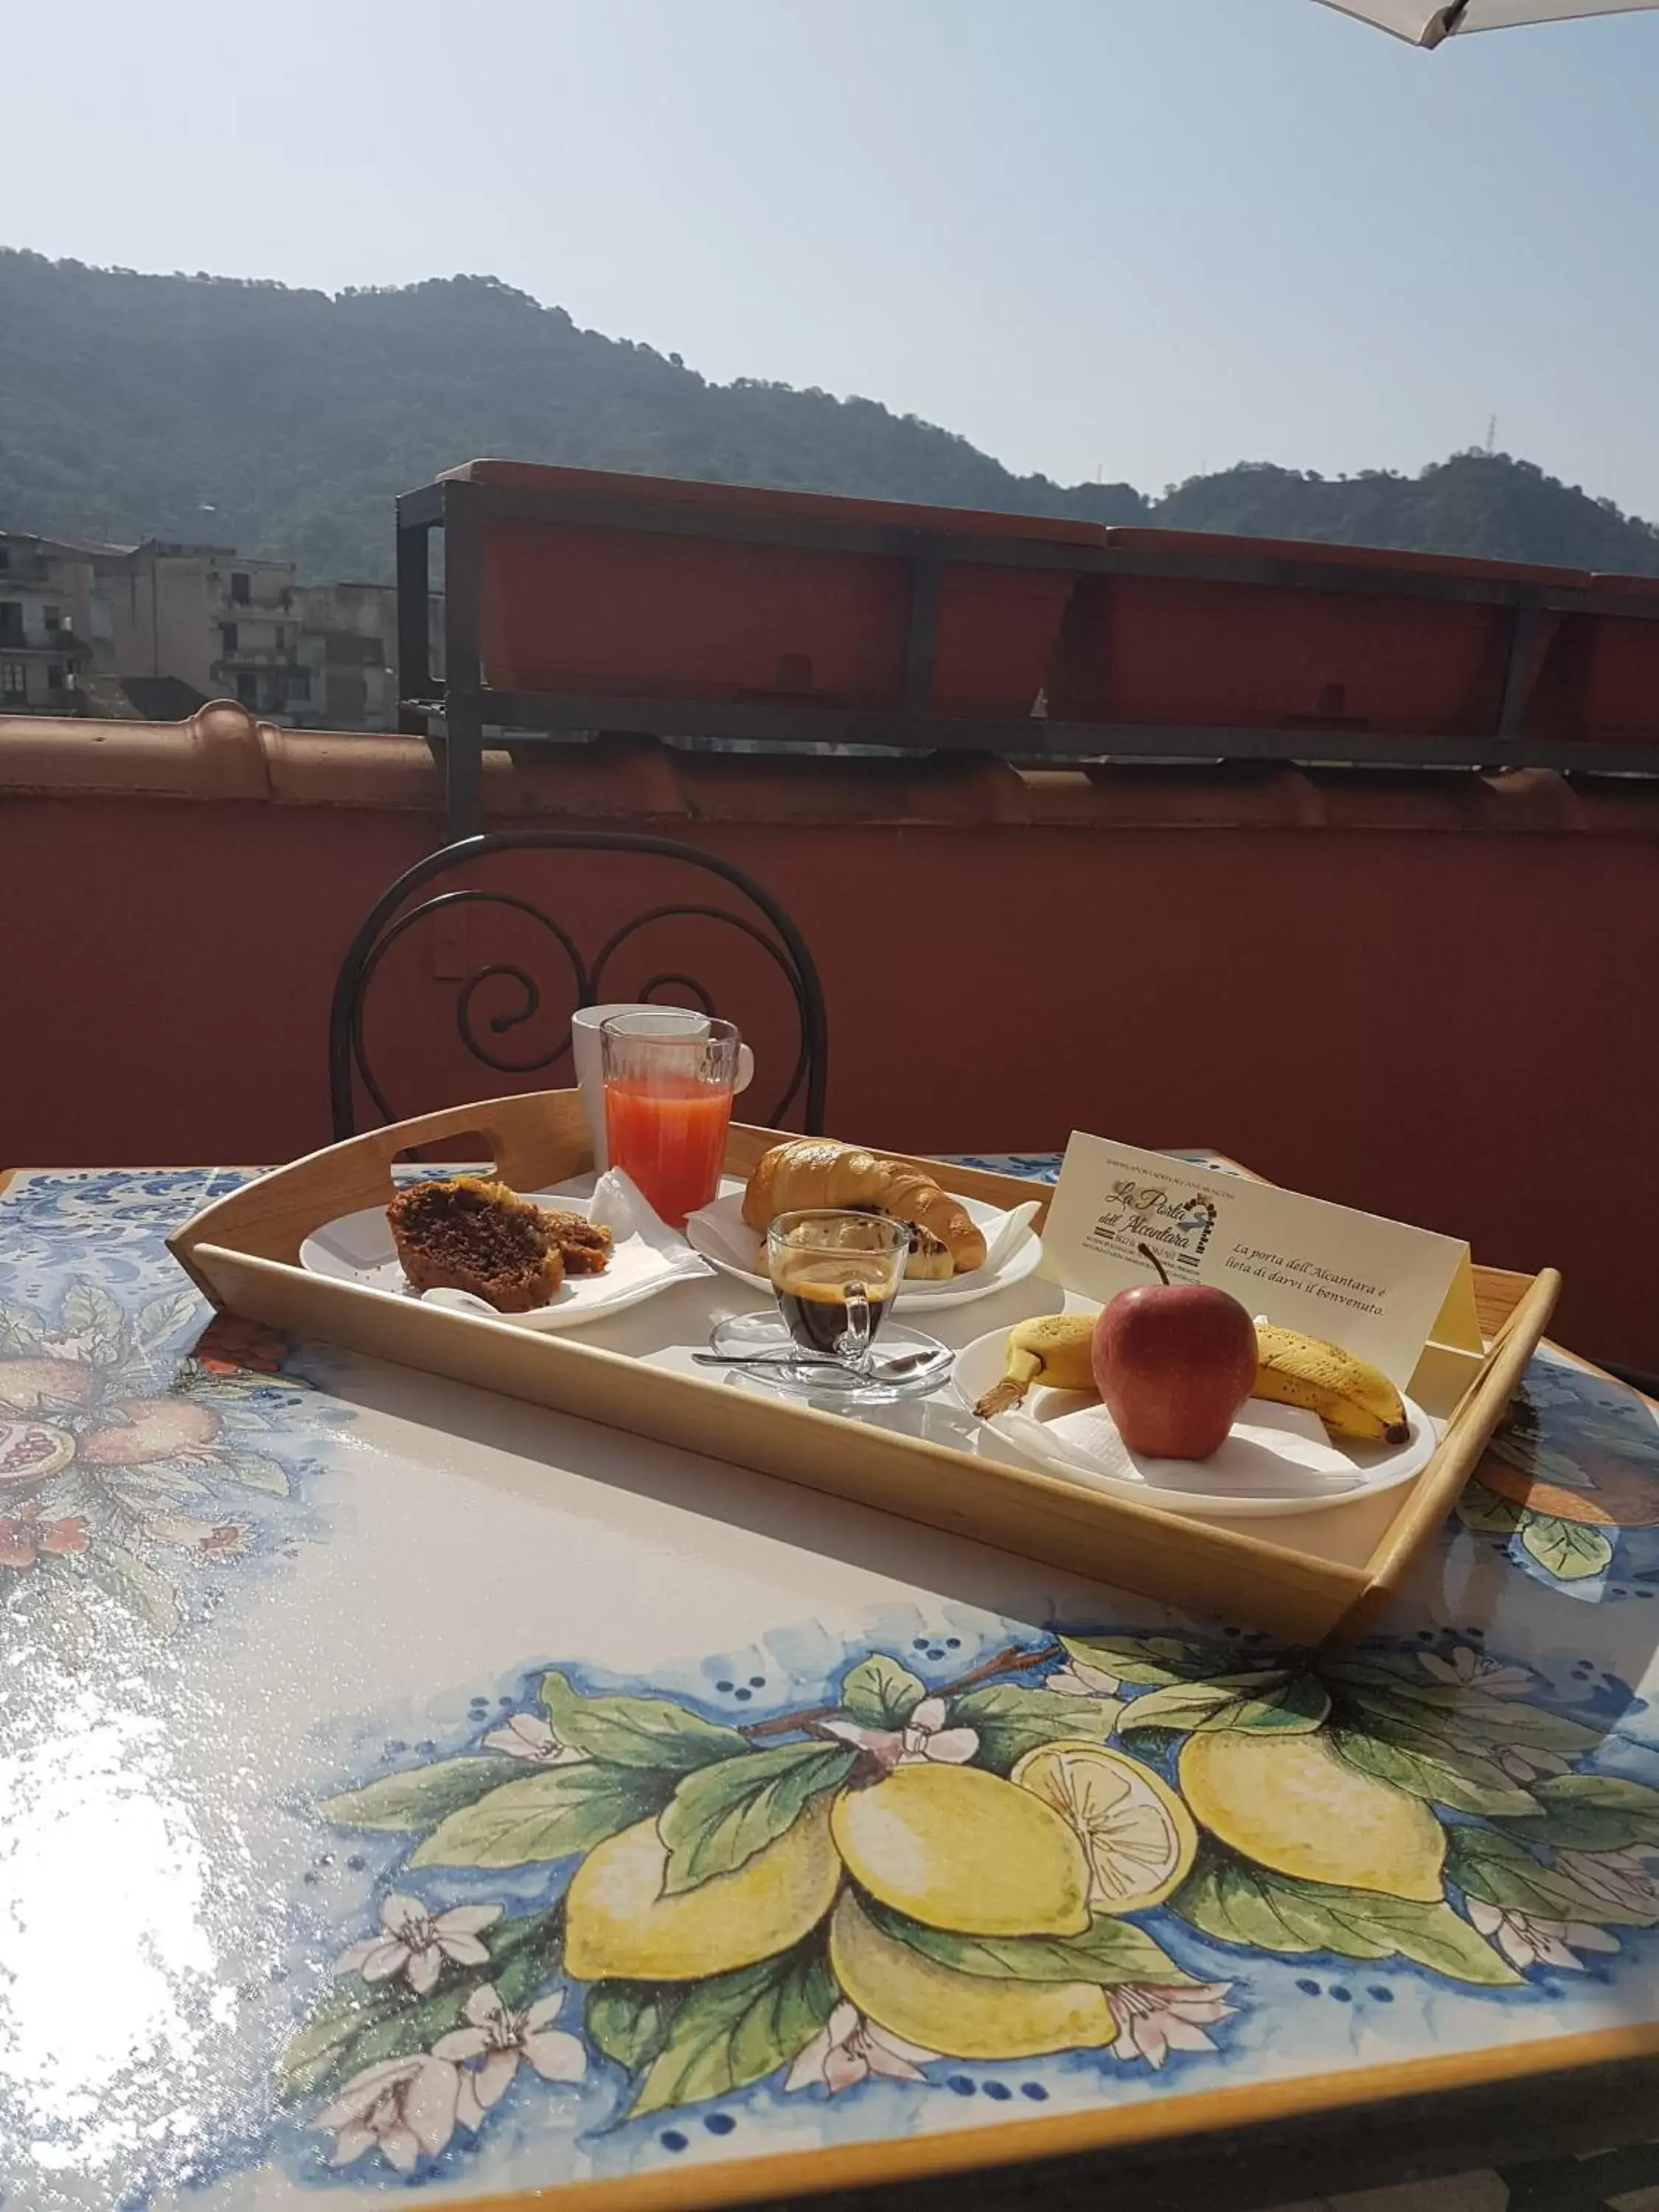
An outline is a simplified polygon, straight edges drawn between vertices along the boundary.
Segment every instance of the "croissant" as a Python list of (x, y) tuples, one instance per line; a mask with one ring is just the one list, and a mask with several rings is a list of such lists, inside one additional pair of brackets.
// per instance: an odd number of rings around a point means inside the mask
[(918, 1241), (925, 1252), (929, 1237), (941, 1243), (948, 1251), (954, 1273), (965, 1273), (981, 1265), (988, 1253), (984, 1238), (959, 1201), (925, 1173), (912, 1165), (827, 1139), (801, 1139), (775, 1146), (762, 1157), (750, 1176), (742, 1208), (747, 1225), (763, 1231), (777, 1213), (799, 1208), (868, 1208), (907, 1222), (927, 1235)]

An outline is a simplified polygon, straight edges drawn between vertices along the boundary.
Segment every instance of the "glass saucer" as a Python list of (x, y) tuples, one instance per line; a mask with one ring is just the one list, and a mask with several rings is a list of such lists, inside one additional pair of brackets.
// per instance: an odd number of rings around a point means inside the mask
[[(787, 1358), (733, 1367), (732, 1373), (800, 1398), (845, 1407), (880, 1405), (926, 1395), (939, 1389), (950, 1375), (952, 1353), (934, 1338), (890, 1318), (882, 1327), (872, 1348), (871, 1369), (864, 1373), (802, 1355), (799, 1361)], [(711, 1352), (736, 1359), (766, 1352), (793, 1352), (799, 1348), (776, 1311), (759, 1311), (729, 1317), (717, 1323), (709, 1340)], [(926, 1364), (897, 1376), (884, 1376), (884, 1367), (902, 1355), (933, 1353)]]

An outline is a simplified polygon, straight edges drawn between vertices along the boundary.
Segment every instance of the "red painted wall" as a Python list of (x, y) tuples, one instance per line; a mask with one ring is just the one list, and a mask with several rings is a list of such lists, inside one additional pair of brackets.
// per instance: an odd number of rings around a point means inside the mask
[[(1588, 1354), (1659, 1368), (1659, 842), (1650, 836), (1341, 830), (716, 823), (684, 830), (759, 876), (796, 915), (822, 965), (831, 1021), (830, 1126), (836, 1133), (918, 1151), (1058, 1147), (1073, 1125), (1145, 1144), (1215, 1145), (1295, 1188), (1463, 1235), (1492, 1263), (1567, 1271), (1559, 1334)], [(325, 1046), (329, 994), (337, 962), (374, 895), (432, 842), (431, 817), (355, 809), (74, 798), (8, 800), (0, 863), (0, 1164), (273, 1162), (328, 1140)], [(410, 942), (370, 1030), (401, 1111), (546, 1079), (480, 1080), (454, 1043), (453, 992)], [(709, 890), (592, 857), (550, 855), (514, 872), (592, 951), (611, 927), (646, 905)], [(758, 953), (689, 958), (658, 938), (645, 967), (614, 976), (610, 995), (629, 996), (649, 968), (688, 965), (708, 975), (763, 1054), (758, 1097), (777, 1074), (786, 1004)], [(545, 963), (547, 1039), (570, 1003), (557, 962)], [(503, 939), (473, 935), (471, 959), (503, 957)]]

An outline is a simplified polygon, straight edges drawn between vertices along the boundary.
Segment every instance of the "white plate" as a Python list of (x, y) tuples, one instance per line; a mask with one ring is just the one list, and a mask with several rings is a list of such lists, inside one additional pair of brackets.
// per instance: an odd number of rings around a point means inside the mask
[[(1027, 1395), (1024, 1411), (1040, 1431), (1053, 1431), (1071, 1451), (1085, 1453), (1088, 1463), (1067, 1466), (1045, 1455), (1042, 1435), (1022, 1445), (1016, 1416), (982, 1425), (983, 1446), (992, 1457), (1000, 1445), (1043, 1472), (1068, 1474), (1123, 1497), (1180, 1514), (1211, 1518), (1279, 1517), (1327, 1510), (1410, 1482), (1428, 1464), (1439, 1439), (1434, 1421), (1413, 1400), (1404, 1401), (1410, 1434), (1400, 1446), (1330, 1439), (1314, 1415), (1262, 1401), (1249, 1401), (1222, 1449), (1205, 1462), (1144, 1458), (1127, 1452), (1103, 1406), (1091, 1395), (1038, 1387)], [(958, 1352), (951, 1370), (951, 1389), (969, 1410), (1005, 1371), (1006, 1331), (980, 1335)], [(1109, 1455), (1126, 1460), (1133, 1474), (1114, 1473)], [(1329, 1469), (1322, 1487), (1321, 1465)]]
[[(981, 1267), (946, 1279), (904, 1285), (894, 1304), (910, 1312), (970, 1303), (1024, 1281), (1036, 1269), (1042, 1257), (1041, 1238), (1028, 1227), (1006, 1260), (995, 1269)], [(757, 1263), (762, 1257), (765, 1238), (742, 1221), (743, 1182), (727, 1180), (719, 1198), (702, 1212), (714, 1219), (719, 1234), (710, 1236), (707, 1225), (694, 1215), (687, 1225), (686, 1235), (694, 1249), (724, 1273), (769, 1296), (772, 1286), (767, 1274), (737, 1265), (729, 1255), (732, 1250), (752, 1248)], [(956, 1194), (972, 1220), (981, 1229), (1001, 1219), (1003, 1210), (980, 1200)]]
[[(686, 1278), (665, 1271), (661, 1258), (636, 1237), (617, 1244), (609, 1267), (603, 1273), (568, 1276), (547, 1306), (526, 1312), (494, 1314), (494, 1320), (543, 1333), (580, 1327), (645, 1301)], [(372, 1207), (334, 1219), (309, 1236), (301, 1246), (301, 1264), (313, 1273), (413, 1298), (400, 1264), (384, 1207)], [(552, 1208), (586, 1215), (592, 1211), (592, 1200), (555, 1190), (541, 1190), (524, 1194)]]

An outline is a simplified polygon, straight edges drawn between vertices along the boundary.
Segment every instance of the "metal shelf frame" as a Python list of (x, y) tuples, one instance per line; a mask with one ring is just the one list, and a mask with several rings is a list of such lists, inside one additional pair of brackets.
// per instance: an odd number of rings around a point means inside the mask
[[(398, 729), (432, 742), (444, 775), (447, 842), (481, 830), (481, 763), (486, 727), (511, 729), (514, 740), (600, 730), (690, 738), (834, 743), (918, 751), (984, 753), (1056, 763), (1109, 759), (1314, 762), (1361, 767), (1480, 769), (1540, 767), (1569, 772), (1659, 775), (1659, 696), (1650, 738), (1594, 743), (1524, 734), (1537, 624), (1547, 612), (1659, 621), (1659, 598), (1498, 577), (1449, 575), (1330, 561), (1102, 546), (876, 526), (803, 516), (728, 513), (662, 500), (618, 501), (566, 490), (496, 484), (445, 477), (397, 500)], [(931, 712), (943, 568), (953, 562), (1060, 569), (1079, 575), (1128, 576), (1499, 605), (1510, 613), (1506, 674), (1494, 727), (1401, 737), (1308, 720), (1279, 726), (1068, 722), (1035, 715), (982, 720)], [(906, 563), (912, 577), (902, 704), (891, 710), (490, 689), (484, 682), (480, 645), (480, 555), (483, 527), (495, 520), (581, 526), (880, 556)], [(428, 629), (432, 532), (444, 533), (445, 681), (433, 675)]]

